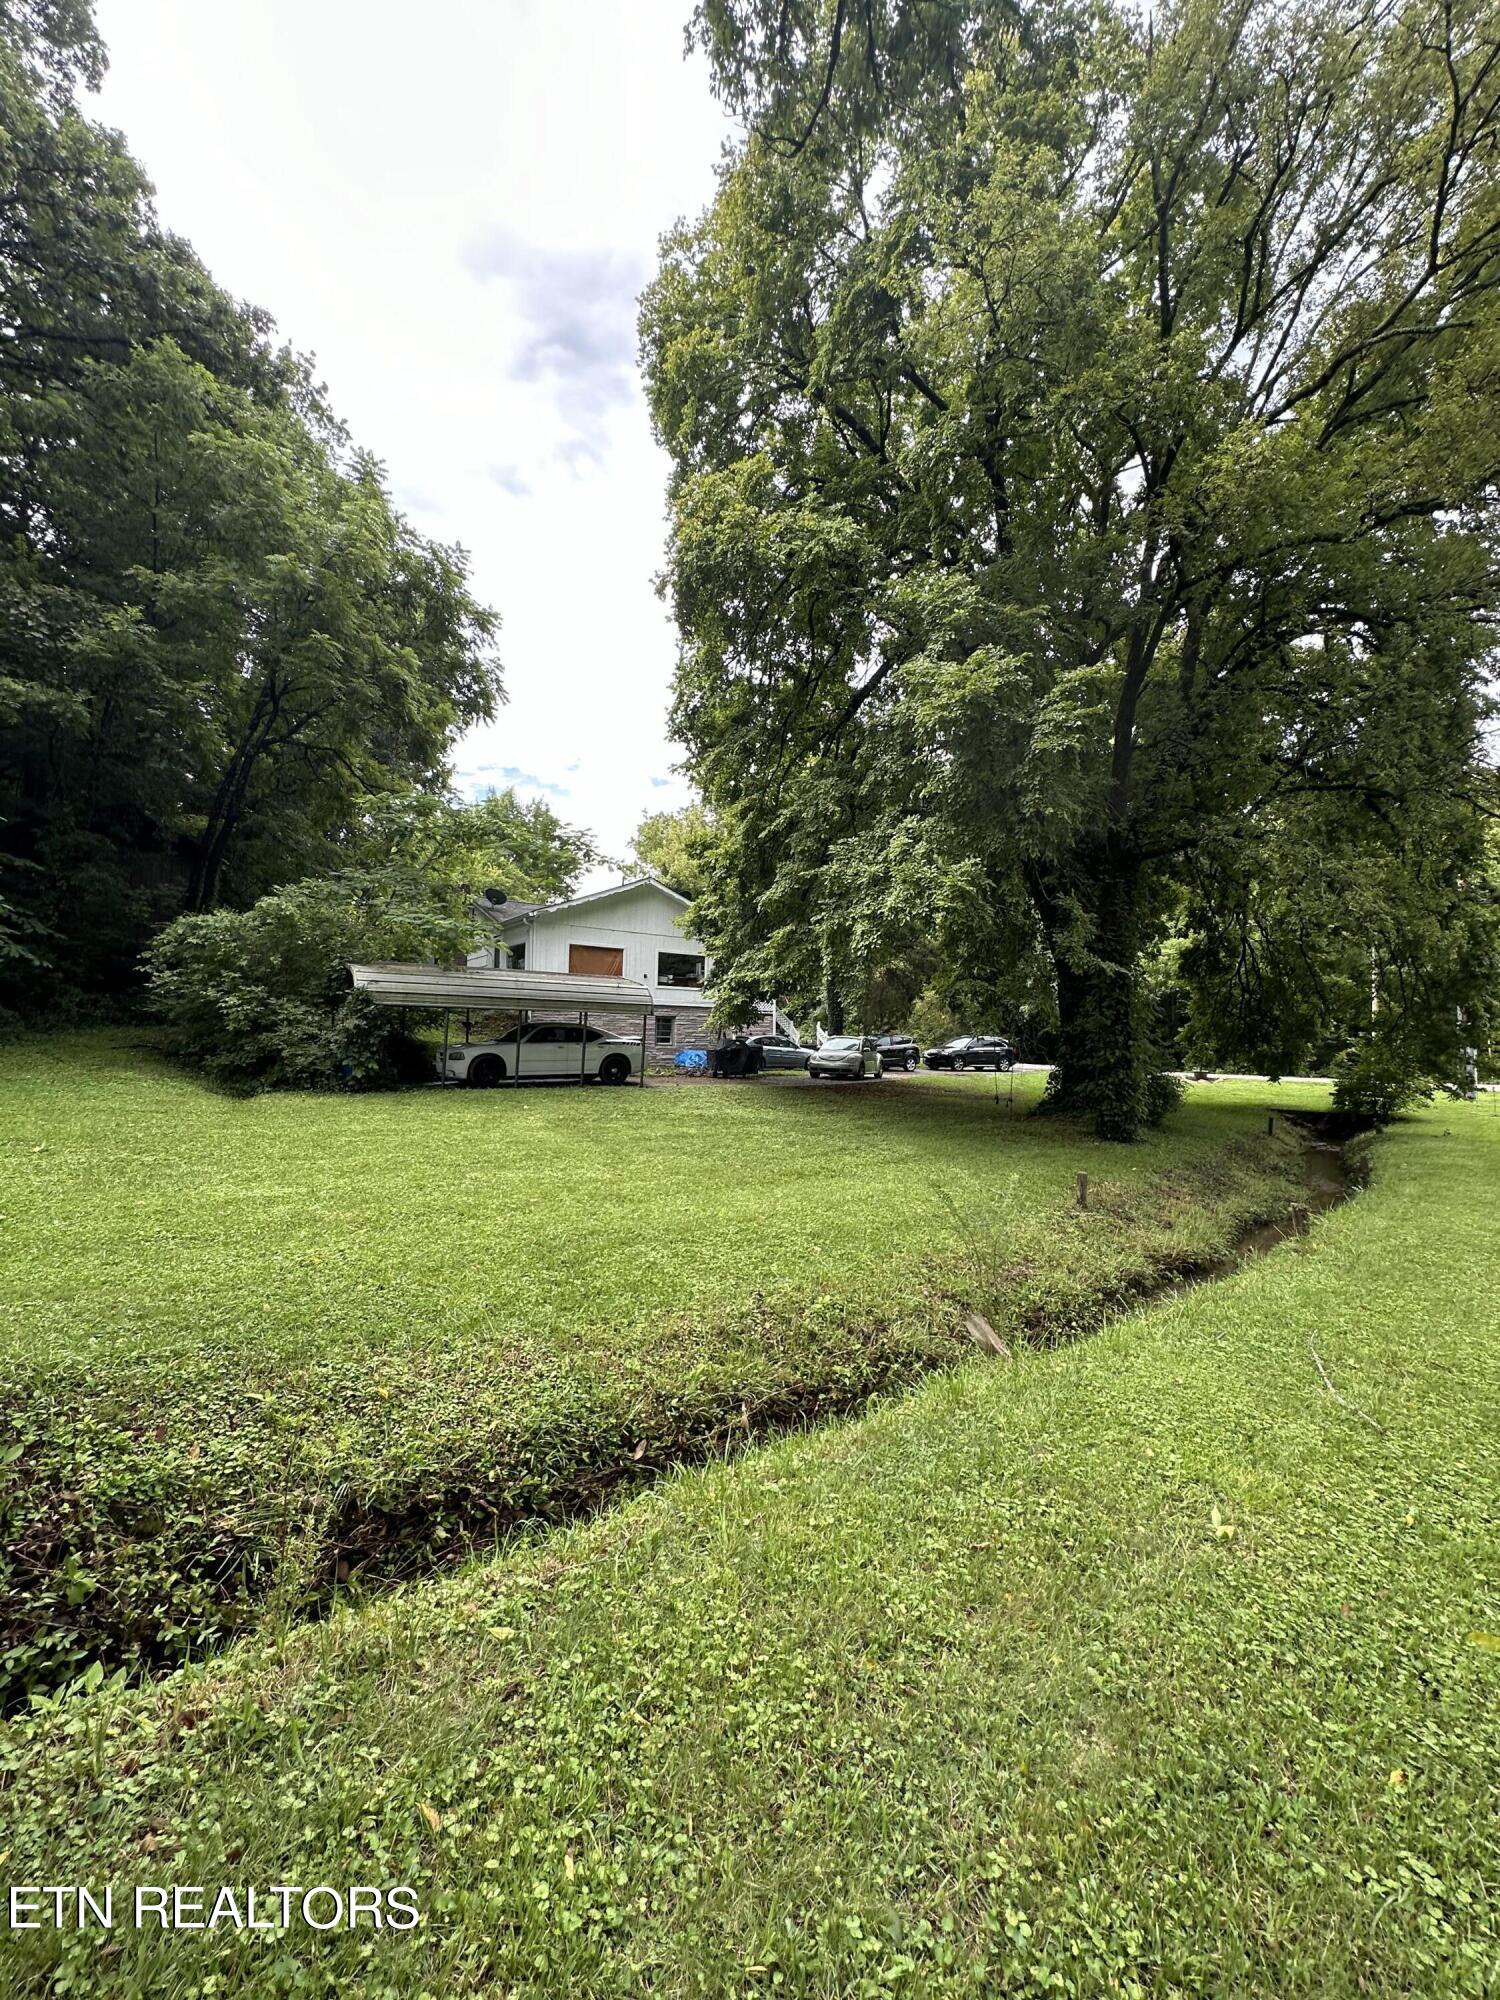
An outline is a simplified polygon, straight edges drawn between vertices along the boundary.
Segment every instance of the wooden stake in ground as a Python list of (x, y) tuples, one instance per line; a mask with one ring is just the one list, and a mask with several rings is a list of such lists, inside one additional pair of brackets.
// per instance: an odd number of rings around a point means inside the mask
[(976, 1345), (988, 1352), (1003, 1358), (1010, 1358), (1011, 1350), (984, 1316), (976, 1312), (971, 1312), (964, 1317), (965, 1330)]

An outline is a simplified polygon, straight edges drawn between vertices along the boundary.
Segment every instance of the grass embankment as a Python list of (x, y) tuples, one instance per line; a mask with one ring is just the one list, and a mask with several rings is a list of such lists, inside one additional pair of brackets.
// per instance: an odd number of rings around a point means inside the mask
[[(1082, 1329), (1143, 1284), (1213, 1257), (1246, 1221), (1286, 1205), (1289, 1146), (1269, 1143), (1249, 1094), (1206, 1096), (1164, 1136), (1125, 1152), (1102, 1151), (1075, 1128), (1021, 1116), (1040, 1083), (1023, 1079), (1013, 1120), (984, 1078), (913, 1090), (903, 1079), (862, 1092), (768, 1084), (235, 1100), (214, 1095), (120, 1039), (66, 1037), (0, 1054), (4, 1189), (0, 1204), (0, 1411), (5, 1559), (0, 1660), (7, 1685), (57, 1685), (95, 1661), (158, 1664), (197, 1654), (266, 1612), (305, 1612), (339, 1590), (421, 1573), (517, 1520), (561, 1518), (675, 1464), (857, 1403), (966, 1352), (959, 1306), (977, 1303), (1002, 1327), (1043, 1339)], [(1079, 1167), (1096, 1179), (1089, 1216), (1068, 1209)]]
[(417, 1934), (39, 1933), (11, 1941), (10, 1991), (172, 1996), (217, 1991), (557, 1996), (742, 1994), (1427, 1996), (1493, 1993), (1500, 1949), (1493, 1885), (1500, 1744), (1495, 1507), (1500, 1484), (1500, 1382), (1493, 1217), (1500, 1192), (1500, 1125), (1485, 1108), (1443, 1107), (1380, 1142), (1373, 1186), (1295, 1245), (1075, 1346), (965, 1366), (864, 1417), (669, 1480), (602, 1520), (141, 1691), (74, 1696), (11, 1730), (2, 1832), (14, 1881), (210, 1884), (413, 1883), (426, 1915)]

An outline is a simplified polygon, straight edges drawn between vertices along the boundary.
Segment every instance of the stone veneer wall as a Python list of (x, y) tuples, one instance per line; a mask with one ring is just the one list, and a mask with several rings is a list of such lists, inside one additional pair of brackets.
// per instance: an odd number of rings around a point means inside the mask
[[(648, 1061), (670, 1063), (677, 1052), (685, 1048), (713, 1046), (721, 1037), (710, 1034), (707, 1026), (709, 1010), (704, 1004), (692, 1004), (674, 1008), (664, 1003), (646, 1023), (646, 1052)], [(641, 1014), (607, 1009), (589, 1011), (589, 1025), (635, 1040), (640, 1036), (642, 1019)], [(552, 1019), (577, 1021), (577, 1014), (550, 1009), (535, 1009), (530, 1016), (533, 1021)], [(658, 1042), (655, 1038), (657, 1020), (671, 1018), (672, 1028), (670, 1041)]]
[[(646, 1058), (669, 1062), (678, 1051), (685, 1048), (710, 1046), (710, 1039), (707, 1028), (708, 1009), (700, 1005), (671, 1009), (664, 1005), (646, 1025)], [(590, 1023), (611, 1032), (634, 1038), (640, 1036), (641, 1016), (601, 1011), (590, 1015)], [(665, 1018), (672, 1019), (671, 1041), (656, 1041), (657, 1022)]]

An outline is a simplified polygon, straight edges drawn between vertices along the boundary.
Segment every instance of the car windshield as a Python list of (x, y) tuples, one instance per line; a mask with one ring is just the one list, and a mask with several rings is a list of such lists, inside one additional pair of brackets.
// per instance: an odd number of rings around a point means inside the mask
[(944, 1045), (948, 1049), (955, 1050), (968, 1047), (972, 1039), (966, 1036), (954, 1038)]
[(824, 1046), (831, 1050), (843, 1050), (858, 1049), (861, 1045), (859, 1038), (851, 1037), (828, 1038)]

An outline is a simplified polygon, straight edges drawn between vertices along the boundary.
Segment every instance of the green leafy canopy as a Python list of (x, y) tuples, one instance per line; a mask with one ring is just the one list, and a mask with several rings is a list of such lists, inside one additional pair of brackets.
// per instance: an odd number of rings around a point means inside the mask
[[(382, 468), (333, 420), (307, 361), (275, 345), (270, 318), (229, 298), (157, 218), (146, 179), (118, 136), (88, 120), (74, 90), (97, 81), (103, 59), (84, 0), (27, 0), (0, 6), (0, 903), (11, 940), (0, 977), (13, 1004), (38, 1012), (70, 990), (94, 997), (127, 988), (146, 937), (174, 912), (248, 904), (285, 883), (342, 865), (374, 800), (447, 789), (449, 748), (461, 728), (494, 715), (501, 696), (494, 615), (471, 594), (465, 552), (421, 537), (393, 505)], [(532, 856), (542, 876), (559, 858)]]
[(881, 956), (934, 940), (955, 973), (1013, 1001), (1050, 985), (1061, 1056), (1053, 1097), (1127, 1137), (1147, 1113), (1159, 1043), (1149, 963), (1164, 936), (1183, 938), (1199, 1046), (1281, 1067), (1310, 1049), (1422, 1025), (1432, 1063), (1474, 1032), (1494, 961), (1481, 832), (1494, 792), (1482, 745), (1496, 593), (1494, 483), (1500, 468), (1500, 44), (1493, 5), (1417, 0), (1377, 8), (1174, 0), (1166, 9), (841, 0), (704, 0), (694, 23), (722, 96), (748, 127), (706, 215), (671, 236), (641, 318), (653, 417), (674, 464), (668, 586), (682, 635), (674, 720), (718, 828), (722, 863), (699, 911), (726, 990), (860, 981)]

